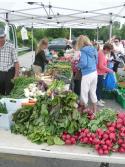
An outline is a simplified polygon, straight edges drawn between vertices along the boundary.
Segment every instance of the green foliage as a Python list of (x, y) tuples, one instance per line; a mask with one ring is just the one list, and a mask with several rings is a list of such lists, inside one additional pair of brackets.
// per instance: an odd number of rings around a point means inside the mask
[(106, 128), (106, 123), (111, 122), (115, 122), (117, 117), (117, 113), (111, 109), (102, 109), (101, 111), (96, 113), (95, 119), (91, 121), (88, 125), (88, 126), (92, 132), (94, 132), (99, 128), (101, 128), (105, 130)]
[(14, 87), (11, 92), (10, 97), (13, 98), (18, 98), (16, 99), (24, 97), (24, 90), (29, 84), (34, 82), (35, 80), (35, 79), (31, 77), (25, 78), (27, 77), (19, 77), (13, 81), (14, 83)]
[(86, 128), (88, 124), (89, 119), (88, 121), (87, 115), (86, 113), (80, 114), (81, 113), (77, 111), (77, 106), (76, 102), (77, 100), (77, 96), (73, 93), (69, 91), (70, 92), (64, 92), (58, 95), (51, 99), (50, 97), (46, 96), (42, 96), (38, 98), (37, 104), (33, 107), (24, 107), (16, 112), (13, 116), (13, 119), (14, 123), (12, 127), (12, 131), (13, 133), (25, 135), (29, 139), (33, 142), (38, 143), (38, 144), (46, 142), (50, 145), (55, 144), (59, 145), (63, 145), (65, 143), (60, 139), (60, 135), (65, 131), (69, 132), (69, 133), (73, 134), (79, 130), (81, 128)]
[(65, 29), (64, 27), (64, 29), (62, 28), (58, 29), (60, 28), (55, 29), (51, 28), (53, 29), (46, 29), (45, 34), (47, 37), (58, 38), (68, 38), (69, 36), (69, 29)]
[[(58, 28), (46, 29), (34, 28), (33, 32), (34, 34), (34, 49), (36, 48), (38, 41), (39, 41), (43, 38), (47, 37), (49, 40), (50, 41), (55, 38), (69, 38), (69, 32), (70, 32), (68, 28)], [(77, 37), (82, 34), (85, 35), (86, 35), (92, 40), (96, 39), (96, 35), (97, 35), (96, 29), (72, 29), (72, 35), (73, 37)], [(112, 34), (121, 37), (123, 39), (125, 39), (125, 25), (124, 23), (121, 27), (120, 24), (120, 23), (116, 21), (116, 22), (113, 23), (113, 27)], [(104, 26), (99, 29), (99, 39), (104, 41), (105, 43), (109, 38), (109, 24), (108, 26)], [(18, 44), (21, 48), (23, 45), (21, 35), (21, 31), (20, 33), (21, 27), (18, 27), (17, 30), (17, 34)], [(31, 30), (32, 32), (31, 28), (27, 28), (28, 32), (28, 36), (29, 38), (26, 45), (29, 47), (31, 47), (32, 41)]]

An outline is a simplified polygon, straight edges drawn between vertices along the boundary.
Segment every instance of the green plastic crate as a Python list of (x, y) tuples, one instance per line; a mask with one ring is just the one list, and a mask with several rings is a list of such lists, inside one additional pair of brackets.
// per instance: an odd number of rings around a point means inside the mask
[(116, 100), (121, 106), (121, 107), (125, 109), (125, 98), (122, 94), (121, 90), (117, 90), (116, 95)]

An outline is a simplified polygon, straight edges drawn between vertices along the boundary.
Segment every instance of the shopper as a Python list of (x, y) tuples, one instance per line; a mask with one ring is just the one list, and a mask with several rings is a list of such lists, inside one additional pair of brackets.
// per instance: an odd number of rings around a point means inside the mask
[(13, 45), (13, 44), (9, 43), (11, 42), (6, 41), (6, 36), (5, 31), (3, 27), (1, 28), (0, 26), (0, 94), (3, 95), (9, 95), (13, 87), (13, 85), (11, 81), (13, 80), (11, 79), (16, 79), (18, 77), (19, 73), (19, 64), (17, 58), (17, 54), (16, 50)]
[(76, 49), (76, 45), (77, 41), (75, 39), (72, 43), (73, 48), (72, 59), (71, 64), (72, 62), (72, 68), (73, 76), (72, 80), (73, 84), (73, 90), (79, 97), (80, 95), (81, 81), (81, 76), (79, 75), (79, 71), (77, 66), (79, 62), (80, 56), (80, 51), (77, 51)]
[(48, 40), (47, 39), (43, 39), (39, 42), (38, 47), (36, 51), (35, 60), (33, 65), (33, 69), (35, 74), (39, 74), (45, 71), (45, 65), (48, 64), (49, 61), (46, 59), (45, 51), (44, 50), (48, 48)]
[(113, 44), (114, 52), (117, 56), (118, 53), (120, 53), (124, 55), (125, 53), (125, 51), (122, 43), (121, 42), (120, 38), (119, 37), (115, 37)]
[(109, 55), (113, 47), (110, 43), (106, 43), (103, 47), (103, 48), (102, 52), (100, 49), (98, 52), (98, 63), (97, 67), (98, 75), (97, 92), (97, 98), (98, 100), (97, 105), (103, 107), (105, 102), (102, 100), (103, 88), (103, 81), (106, 74), (110, 72), (114, 72), (106, 66), (108, 66), (108, 60), (106, 56)]
[(96, 96), (97, 78), (97, 70), (96, 68), (98, 60), (98, 56), (96, 48), (92, 46), (92, 45), (88, 37), (86, 36), (81, 35), (78, 39), (78, 48), (79, 48), (81, 53), (80, 58), (80, 60), (78, 66), (80, 69), (82, 74), (81, 87), (81, 105), (84, 105), (86, 108), (88, 104), (88, 100), (89, 94), (93, 105), (92, 106), (93, 112), (97, 111), (96, 110), (97, 96)]

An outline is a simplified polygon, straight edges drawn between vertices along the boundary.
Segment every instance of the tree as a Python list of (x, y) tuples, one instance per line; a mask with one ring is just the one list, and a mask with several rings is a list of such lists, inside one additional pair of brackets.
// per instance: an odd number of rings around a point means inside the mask
[(120, 31), (121, 37), (121, 39), (125, 39), (125, 24), (123, 24)]
[(45, 34), (49, 39), (50, 37), (53, 38), (68, 38), (69, 36), (69, 29), (61, 28), (55, 28), (57, 29), (51, 28), (53, 29), (46, 29)]
[(94, 29), (72, 29), (72, 32), (73, 36), (78, 37), (80, 35), (86, 35), (92, 40), (96, 39), (96, 30)]

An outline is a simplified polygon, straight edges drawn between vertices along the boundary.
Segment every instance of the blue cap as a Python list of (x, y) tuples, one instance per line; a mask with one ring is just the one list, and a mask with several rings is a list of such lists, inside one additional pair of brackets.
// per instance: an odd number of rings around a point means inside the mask
[(5, 29), (1, 27), (0, 28), (0, 37), (5, 37)]

